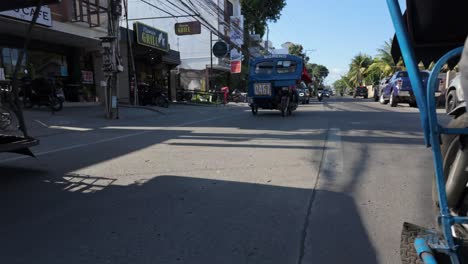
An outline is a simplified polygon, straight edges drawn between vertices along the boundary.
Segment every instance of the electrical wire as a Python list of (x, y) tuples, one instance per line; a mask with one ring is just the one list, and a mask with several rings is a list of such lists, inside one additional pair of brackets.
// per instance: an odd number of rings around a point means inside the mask
[(176, 16), (170, 13), (165, 10), (164, 10), (149, 2), (145, 0), (138, 0), (150, 6), (163, 12), (171, 16)]

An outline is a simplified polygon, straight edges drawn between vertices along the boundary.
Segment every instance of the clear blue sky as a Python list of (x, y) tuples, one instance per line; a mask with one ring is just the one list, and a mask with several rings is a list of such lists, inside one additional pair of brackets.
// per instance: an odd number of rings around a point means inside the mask
[[(287, 41), (303, 45), (305, 49), (315, 49), (316, 51), (309, 53), (310, 62), (325, 65), (330, 70), (330, 74), (325, 83), (331, 83), (347, 71), (350, 60), (355, 54), (362, 52), (374, 56), (377, 48), (381, 47), (384, 41), (392, 37), (394, 33), (393, 27), (385, 0), (287, 0), (287, 4), (282, 13), (281, 18), (275, 23), (270, 23), (270, 39), (275, 47), (281, 48), (281, 44)], [(400, 0), (401, 5), (404, 2)]]

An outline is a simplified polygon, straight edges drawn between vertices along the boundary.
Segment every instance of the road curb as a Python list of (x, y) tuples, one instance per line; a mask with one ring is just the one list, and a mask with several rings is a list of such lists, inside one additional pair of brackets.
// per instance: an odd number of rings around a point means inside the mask
[(128, 108), (141, 109), (147, 110), (151, 111), (156, 112), (163, 115), (167, 115), (168, 114), (162, 111), (152, 107), (142, 106), (127, 105), (123, 104), (119, 104), (120, 107)]

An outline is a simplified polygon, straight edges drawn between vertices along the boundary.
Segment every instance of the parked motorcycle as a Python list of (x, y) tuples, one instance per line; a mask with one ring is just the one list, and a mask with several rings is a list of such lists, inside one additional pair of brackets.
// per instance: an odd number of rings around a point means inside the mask
[(158, 92), (153, 98), (152, 104), (161, 107), (168, 108), (169, 106), (169, 100), (167, 95), (163, 92)]
[(37, 79), (33, 80), (29, 83), (23, 83), (23, 103), (25, 108), (31, 108), (34, 106), (45, 106), (50, 107), (52, 111), (60, 111), (63, 107), (63, 102), (61, 98), (57, 94), (56, 90), (46, 79), (42, 78)]
[(192, 92), (191, 92), (184, 90), (178, 90), (176, 96), (176, 100), (180, 102), (183, 101), (191, 101), (192, 99)]

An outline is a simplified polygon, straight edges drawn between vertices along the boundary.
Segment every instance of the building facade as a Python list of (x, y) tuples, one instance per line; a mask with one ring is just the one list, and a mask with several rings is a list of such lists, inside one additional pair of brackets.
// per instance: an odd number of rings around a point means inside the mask
[[(101, 69), (102, 62), (100, 50), (100, 37), (107, 35), (107, 7), (104, 1), (95, 1), (63, 0), (58, 4), (42, 7), (37, 23), (32, 32), (30, 46), (23, 62), (19, 78), (45, 78), (63, 89), (67, 101), (97, 101), (103, 96), (99, 84), (104, 78)], [(19, 52), (22, 47), (29, 20), (31, 21), (34, 8), (24, 8), (0, 13), (0, 67), (6, 78), (10, 78), (17, 61)]]
[[(169, 36), (169, 42), (171, 49), (180, 52), (181, 63), (172, 73), (179, 80), (176, 89), (181, 89), (197, 91), (206, 91), (226, 85), (229, 78), (230, 67), (229, 52), (224, 58), (219, 58), (210, 55), (212, 46), (217, 40), (222, 39), (217, 35), (222, 35), (222, 38), (229, 38), (230, 30), (230, 16), (241, 16), (241, 6), (239, 0), (218, 0), (206, 1), (211, 4), (204, 6), (196, 6), (190, 9), (185, 5), (181, 4), (181, 1), (172, 1), (176, 7), (167, 5), (167, 9), (172, 15), (181, 14), (193, 14), (197, 13), (201, 16), (176, 18), (156, 19), (150, 22), (142, 21), (167, 32)], [(200, 34), (192, 35), (177, 35), (174, 29), (175, 23), (188, 22), (198, 20), (202, 22), (201, 30)], [(138, 14), (130, 14), (130, 17), (145, 17), (159, 15), (161, 16), (168, 15), (161, 12), (158, 13), (153, 10), (144, 11), (141, 7), (145, 4), (137, 3), (129, 12), (136, 12), (138, 9)]]

